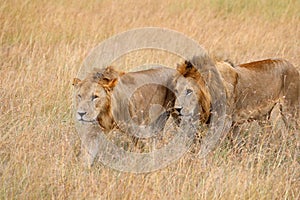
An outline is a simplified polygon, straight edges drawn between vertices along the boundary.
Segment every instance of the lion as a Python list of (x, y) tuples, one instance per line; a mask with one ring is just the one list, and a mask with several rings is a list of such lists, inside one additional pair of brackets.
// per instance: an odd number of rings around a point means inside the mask
[[(175, 104), (175, 108), (179, 116), (187, 116), (194, 111), (195, 106), (199, 107), (200, 118), (201, 124), (211, 124), (211, 115), (212, 107), (219, 109), (224, 108), (226, 111), (226, 121), (224, 125), (223, 135), (231, 128), (252, 120), (268, 120), (273, 112), (279, 113), (286, 123), (291, 122), (295, 119), (299, 119), (300, 93), (300, 76), (298, 71), (292, 64), (285, 60), (281, 59), (268, 59), (237, 65), (236, 66), (229, 62), (224, 61), (215, 63), (208, 55), (199, 57), (195, 57), (190, 61), (186, 61), (176, 67), (179, 74), (175, 75), (173, 82), (177, 98)], [(212, 97), (217, 93), (225, 93), (226, 98), (226, 102), (219, 102), (219, 106), (215, 104), (216, 97)], [(211, 73), (208, 69), (214, 66), (217, 72)]]
[(81, 136), (81, 143), (84, 161), (87, 166), (91, 166), (98, 153), (99, 144), (99, 134), (103, 133), (106, 134), (115, 129), (131, 134), (135, 137), (139, 138), (144, 136), (148, 133), (152, 134), (162, 130), (169, 116), (169, 111), (174, 107), (175, 97), (174, 93), (168, 88), (177, 70), (165, 67), (156, 68), (140, 71), (127, 73), (115, 70), (113, 67), (107, 67), (104, 69), (96, 69), (92, 72), (83, 80), (74, 77), (73, 84), (75, 86), (76, 104), (76, 117), (77, 121), (84, 125), (90, 131), (82, 131), (85, 133)]

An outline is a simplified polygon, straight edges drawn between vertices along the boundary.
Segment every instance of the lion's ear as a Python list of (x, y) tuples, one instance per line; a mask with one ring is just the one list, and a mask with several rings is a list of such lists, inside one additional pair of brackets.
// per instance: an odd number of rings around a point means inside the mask
[(192, 63), (191, 62), (186, 60), (185, 63), (186, 71), (188, 71), (192, 69), (193, 67)]
[(193, 66), (191, 62), (187, 60), (182, 64), (181, 65), (177, 65), (177, 70), (181, 75), (186, 76), (193, 68)]
[(185, 74), (185, 64), (181, 64), (176, 66), (178, 67), (176, 68), (179, 73), (184, 76)]
[(111, 90), (116, 86), (117, 82), (117, 78), (110, 80), (109, 81), (107, 84), (103, 85), (103, 86), (109, 90)]
[(74, 77), (72, 85), (75, 86), (76, 86), (83, 81), (79, 80), (81, 79), (75, 78)]

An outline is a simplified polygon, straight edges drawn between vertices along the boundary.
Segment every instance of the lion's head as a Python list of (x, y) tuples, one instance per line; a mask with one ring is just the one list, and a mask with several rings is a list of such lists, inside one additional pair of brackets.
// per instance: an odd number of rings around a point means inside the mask
[(205, 138), (202, 143), (199, 156), (204, 157), (209, 151), (213, 149), (218, 142), (224, 132), (228, 131), (226, 115), (226, 99), (225, 88), (220, 75), (212, 59), (207, 54), (199, 56), (195, 56), (189, 61), (187, 61), (177, 67), (178, 75), (174, 77), (173, 84), (174, 90), (177, 98), (175, 102), (175, 108), (179, 113), (183, 115), (187, 113), (195, 116), (195, 110), (199, 112), (199, 117), (201, 124), (208, 124), (210, 128), (207, 133)]
[(211, 105), (211, 97), (207, 87), (202, 76), (190, 61), (186, 61), (180, 65), (178, 65), (177, 70), (179, 73), (174, 79), (174, 90), (177, 98), (175, 104), (175, 108), (179, 113), (181, 115), (189, 115), (194, 113), (198, 108), (200, 113), (200, 121), (206, 123), (208, 120), (210, 115)]
[(117, 82), (118, 78), (121, 74), (110, 67), (103, 69), (96, 69), (91, 73), (83, 80), (78, 79), (74, 77), (73, 84), (76, 90), (75, 94), (76, 96), (76, 118), (79, 122), (89, 124), (98, 124), (104, 129), (111, 129), (112, 124), (111, 107), (111, 91), (115, 86)]

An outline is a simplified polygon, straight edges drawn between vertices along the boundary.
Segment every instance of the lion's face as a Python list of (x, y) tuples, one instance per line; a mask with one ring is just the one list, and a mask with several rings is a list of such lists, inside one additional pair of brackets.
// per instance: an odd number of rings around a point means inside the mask
[(97, 121), (98, 116), (103, 112), (107, 111), (108, 107), (109, 101), (107, 97), (107, 90), (96, 82), (86, 81), (78, 81), (80, 82), (75, 85), (76, 89), (76, 110), (77, 108), (76, 114), (76, 118), (79, 122), (86, 123), (96, 123)]
[(173, 85), (177, 99), (175, 103), (175, 108), (179, 114), (184, 116), (189, 115), (196, 115), (200, 114), (200, 120), (205, 123), (209, 120), (211, 104), (211, 97), (203, 77), (190, 61), (186, 61), (182, 64), (177, 66), (177, 71), (179, 72), (179, 76), (177, 75), (175, 76)]
[(195, 82), (194, 80), (187, 80), (190, 78), (186, 78), (182, 76), (180, 76), (176, 81), (174, 86), (174, 90), (176, 97), (175, 105), (175, 109), (178, 113), (181, 116), (185, 116), (194, 115), (197, 110), (198, 106), (198, 97), (196, 93)]

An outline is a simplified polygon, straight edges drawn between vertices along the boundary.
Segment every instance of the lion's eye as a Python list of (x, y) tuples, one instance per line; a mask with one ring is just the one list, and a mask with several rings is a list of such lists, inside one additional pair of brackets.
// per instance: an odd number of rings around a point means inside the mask
[(93, 95), (92, 96), (92, 101), (98, 98), (99, 98), (99, 96), (95, 94)]
[(190, 89), (187, 89), (186, 91), (186, 95), (189, 95), (193, 93), (194, 92)]
[(81, 95), (79, 93), (78, 96), (77, 96), (80, 101), (81, 99)]

